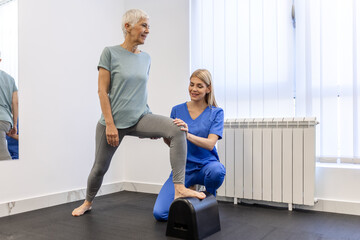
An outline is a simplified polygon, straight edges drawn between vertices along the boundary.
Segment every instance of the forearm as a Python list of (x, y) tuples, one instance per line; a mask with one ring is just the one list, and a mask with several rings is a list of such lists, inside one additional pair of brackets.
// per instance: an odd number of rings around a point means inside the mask
[(16, 128), (17, 124), (18, 118), (18, 99), (17, 92), (15, 92), (13, 93), (12, 102), (12, 108), (13, 120), (13, 124)]
[(17, 104), (15, 108), (13, 105), (13, 113), (12, 111), (13, 117), (13, 125), (16, 126), (17, 126), (18, 116), (18, 109)]
[(216, 140), (208, 138), (205, 138), (194, 135), (190, 133), (187, 133), (187, 140), (199, 147), (206, 149), (210, 151), (213, 150), (214, 147), (216, 143)]
[(103, 92), (99, 92), (99, 98), (102, 112), (105, 120), (105, 124), (108, 126), (109, 125), (114, 125), (114, 122), (112, 114), (110, 100), (107, 93)]
[(213, 150), (214, 147), (216, 143), (219, 138), (219, 136), (215, 134), (209, 134), (207, 138), (197, 136), (193, 134), (189, 133), (188, 125), (182, 120), (178, 118), (175, 118), (173, 121), (177, 126), (181, 127), (181, 130), (185, 131), (187, 136), (187, 140), (199, 147), (206, 149), (210, 151)]

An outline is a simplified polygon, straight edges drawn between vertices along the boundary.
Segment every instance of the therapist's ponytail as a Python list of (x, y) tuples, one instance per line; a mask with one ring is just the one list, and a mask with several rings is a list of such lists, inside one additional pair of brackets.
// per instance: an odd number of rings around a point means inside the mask
[(194, 77), (196, 77), (203, 81), (207, 86), (210, 90), (210, 92), (206, 94), (205, 99), (205, 100), (209, 107), (215, 106), (213, 107), (218, 107), (217, 103), (216, 103), (213, 85), (212, 82), (212, 78), (211, 74), (208, 70), (204, 69), (199, 69), (195, 71), (194, 71), (191, 76), (190, 79)]

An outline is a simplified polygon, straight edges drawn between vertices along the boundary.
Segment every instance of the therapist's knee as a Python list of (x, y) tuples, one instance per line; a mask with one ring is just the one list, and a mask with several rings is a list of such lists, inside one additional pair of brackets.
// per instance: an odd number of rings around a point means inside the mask
[(153, 215), (156, 220), (159, 221), (167, 221), (168, 217), (168, 213), (166, 213), (162, 211), (161, 211), (158, 209), (154, 209), (153, 211)]
[(214, 181), (220, 181), (222, 182), (225, 177), (226, 173), (225, 167), (219, 162), (215, 163), (217, 164), (212, 164), (211, 167), (207, 173), (207, 178), (208, 178)]

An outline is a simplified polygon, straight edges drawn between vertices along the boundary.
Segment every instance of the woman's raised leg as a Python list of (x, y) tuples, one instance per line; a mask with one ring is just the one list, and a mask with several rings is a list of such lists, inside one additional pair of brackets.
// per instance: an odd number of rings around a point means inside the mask
[(186, 188), (184, 184), (185, 178), (185, 169), (187, 150), (187, 145), (185, 132), (182, 131), (178, 126), (174, 124), (171, 118), (159, 115), (151, 114), (147, 114), (141, 118), (139, 122), (135, 125), (129, 133), (130, 135), (148, 138), (155, 137), (162, 137), (167, 138), (171, 140), (170, 147), (170, 162), (173, 173), (173, 180), (175, 191), (175, 199), (179, 197), (196, 197), (202, 199), (206, 197), (204, 193), (202, 193)]

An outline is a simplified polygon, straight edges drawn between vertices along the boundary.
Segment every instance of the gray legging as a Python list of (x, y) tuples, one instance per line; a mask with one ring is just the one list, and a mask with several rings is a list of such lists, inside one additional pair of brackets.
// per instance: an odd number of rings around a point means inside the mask
[[(136, 125), (126, 129), (118, 129), (119, 139), (120, 144), (125, 135), (135, 136), (143, 138), (160, 137), (171, 138), (170, 149), (170, 162), (173, 173), (173, 183), (184, 183), (185, 168), (187, 149), (186, 136), (184, 132), (179, 129), (181, 128), (174, 124), (171, 118), (153, 114), (145, 114)], [(96, 130), (96, 140), (95, 161), (88, 178), (86, 200), (92, 202), (96, 195), (102, 183), (103, 178), (109, 167), (112, 158), (117, 148), (109, 145), (106, 138), (106, 127), (98, 122)]]
[(0, 160), (10, 160), (11, 158), (11, 157), (8, 150), (6, 137), (6, 133), (10, 130), (11, 126), (11, 124), (10, 123), (6, 121), (1, 121), (0, 119)]

